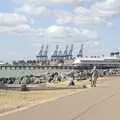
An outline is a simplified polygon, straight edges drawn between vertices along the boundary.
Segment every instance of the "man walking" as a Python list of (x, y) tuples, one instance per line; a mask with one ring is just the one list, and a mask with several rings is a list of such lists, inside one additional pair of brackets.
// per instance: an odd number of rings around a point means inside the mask
[(96, 66), (94, 66), (91, 72), (91, 87), (96, 87), (96, 82), (98, 78), (98, 72), (96, 68)]

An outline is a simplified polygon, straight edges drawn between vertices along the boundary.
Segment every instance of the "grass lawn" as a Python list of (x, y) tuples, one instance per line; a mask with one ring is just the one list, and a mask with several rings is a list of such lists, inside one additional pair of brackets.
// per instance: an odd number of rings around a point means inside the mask
[(49, 90), (43, 91), (32, 91), (26, 92), (14, 91), (10, 91), (0, 90), (0, 113), (1, 113), (11, 110), (11, 109), (20, 108), (24, 106), (28, 106), (32, 104), (38, 104), (45, 100), (47, 100), (54, 97), (59, 97), (61, 95), (67, 95), (73, 92), (80, 92), (80, 89), (75, 90), (77, 89), (73, 90), (53, 90), (49, 91), (51, 90), (47, 91)]

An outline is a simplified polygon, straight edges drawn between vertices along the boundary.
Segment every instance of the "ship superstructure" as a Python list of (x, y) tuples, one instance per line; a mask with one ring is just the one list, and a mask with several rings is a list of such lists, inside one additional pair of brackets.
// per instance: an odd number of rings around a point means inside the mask
[(120, 57), (113, 56), (115, 57), (108, 57), (94, 58), (89, 58), (91, 57), (87, 58), (89, 57), (85, 58), (86, 57), (80, 58), (80, 57), (75, 59), (73, 63), (73, 65), (78, 66), (85, 66), (92, 67), (90, 66), (104, 67), (111, 67), (112, 68), (117, 67), (115, 68), (120, 67)]

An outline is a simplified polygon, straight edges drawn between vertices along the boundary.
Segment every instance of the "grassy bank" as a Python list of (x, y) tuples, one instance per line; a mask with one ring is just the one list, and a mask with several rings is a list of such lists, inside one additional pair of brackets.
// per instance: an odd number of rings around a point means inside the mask
[(0, 113), (3, 113), (10, 110), (23, 107), (24, 106), (28, 106), (32, 104), (38, 104), (45, 100), (47, 100), (55, 97), (59, 97), (61, 95), (68, 95), (69, 93), (80, 92), (80, 90), (65, 90), (49, 91), (34, 91), (26, 92), (10, 91), (0, 90)]

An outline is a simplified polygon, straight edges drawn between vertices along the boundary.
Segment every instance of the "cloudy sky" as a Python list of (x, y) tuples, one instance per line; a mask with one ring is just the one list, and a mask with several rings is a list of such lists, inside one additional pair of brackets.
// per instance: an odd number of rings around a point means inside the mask
[(74, 49), (75, 47), (74, 53), (76, 54), (79, 50), (81, 43), (84, 43), (84, 54), (87, 55), (103, 55), (103, 54), (107, 55), (111, 51), (115, 50), (115, 51), (119, 50), (120, 42), (120, 0), (1, 0), (0, 3), (0, 60), (26, 59), (30, 59), (35, 58), (37, 52), (39, 51), (41, 44), (49, 44), (49, 54), (51, 54), (56, 44), (60, 44), (62, 50), (66, 44), (74, 44)]

